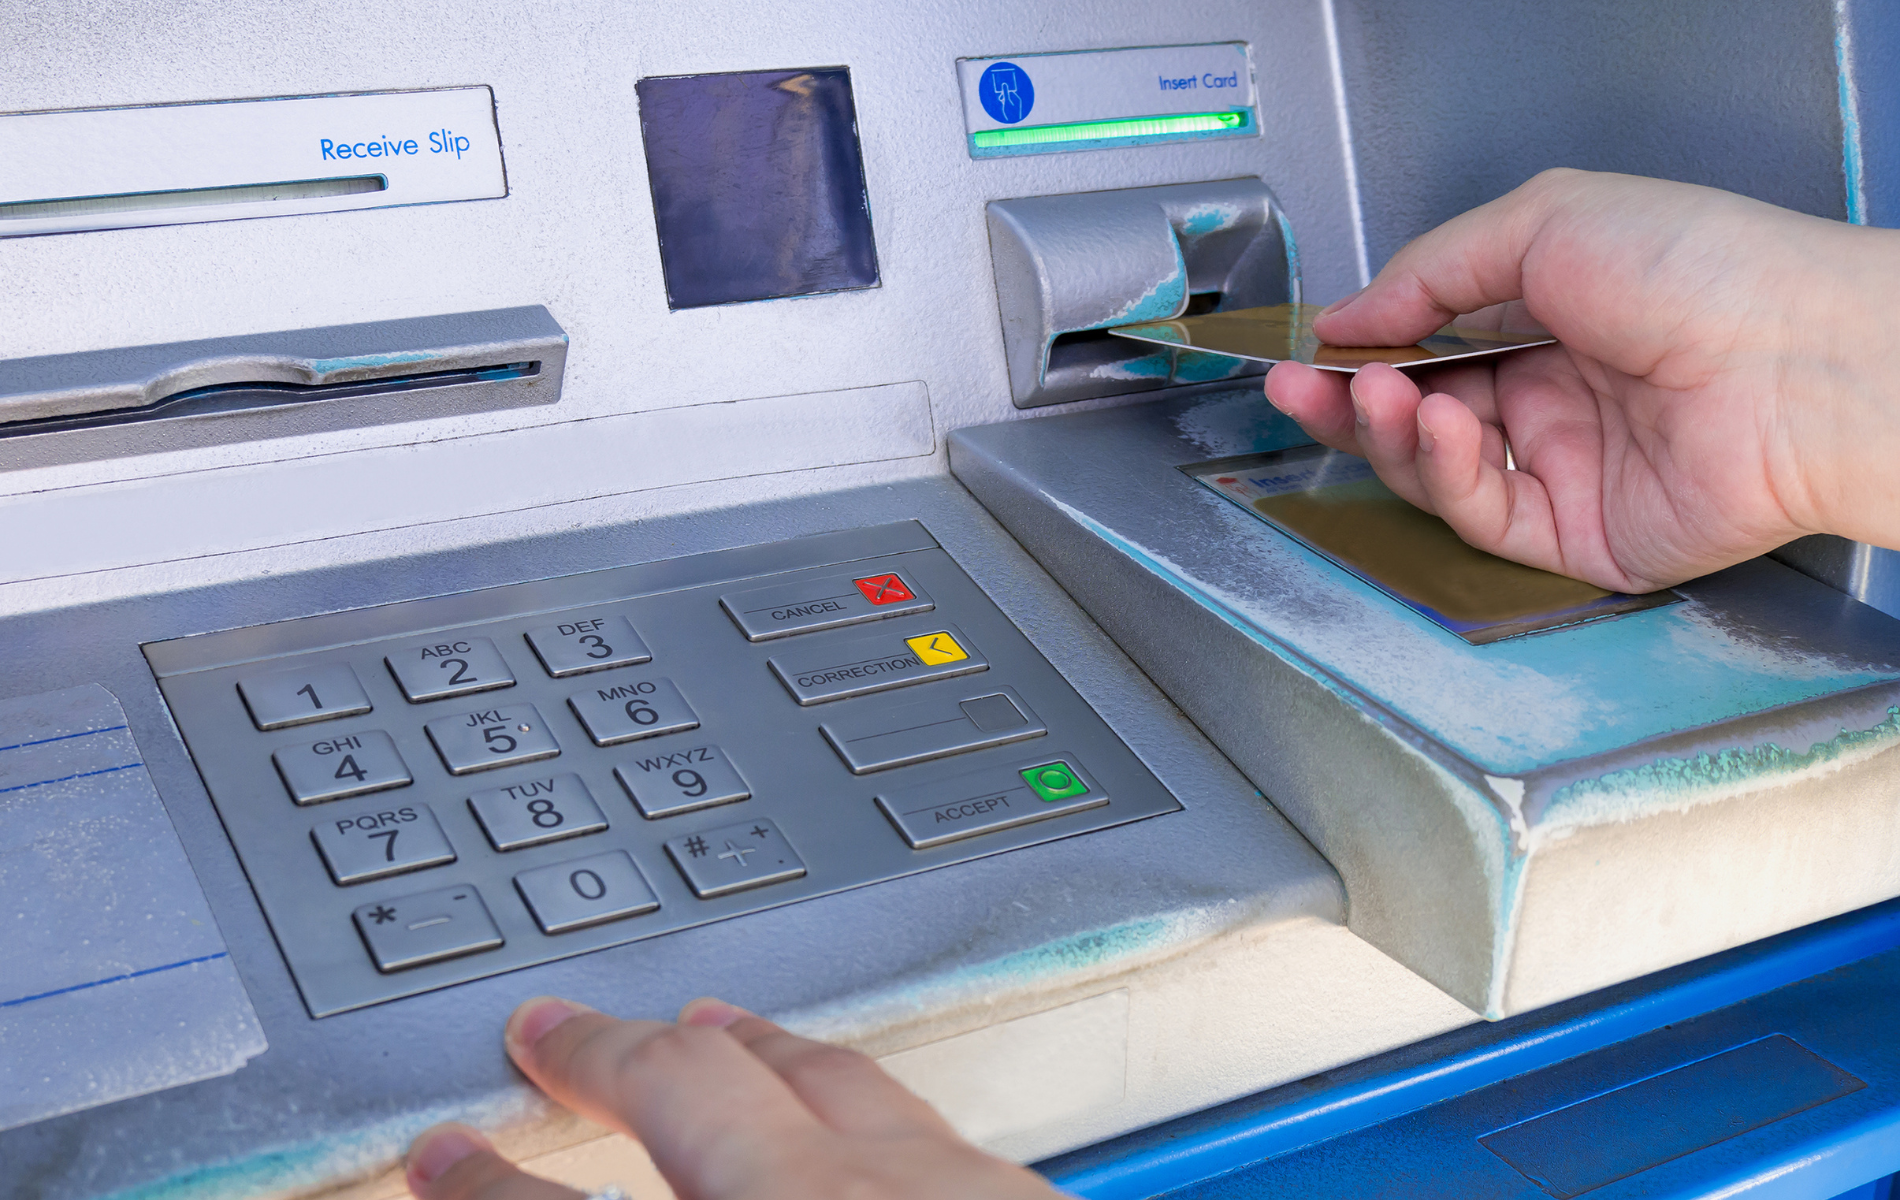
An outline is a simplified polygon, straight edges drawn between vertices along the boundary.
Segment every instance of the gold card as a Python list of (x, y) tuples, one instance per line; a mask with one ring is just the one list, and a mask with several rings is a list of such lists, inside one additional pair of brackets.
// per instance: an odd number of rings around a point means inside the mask
[(1364, 459), (1316, 445), (1184, 465), (1180, 471), (1470, 644), (1481, 645), (1516, 636), (1661, 606), (1681, 598), (1671, 591), (1630, 596), (1490, 555), (1464, 542), (1444, 521), (1411, 505), (1385, 487)]
[(1422, 366), (1493, 355), (1556, 343), (1548, 334), (1513, 334), (1449, 325), (1413, 345), (1396, 347), (1349, 347), (1324, 344), (1312, 333), (1312, 321), (1323, 309), (1317, 305), (1281, 304), (1122, 326), (1107, 331), (1119, 337), (1269, 363), (1290, 360), (1348, 374), (1372, 363), (1385, 363), (1398, 367)]

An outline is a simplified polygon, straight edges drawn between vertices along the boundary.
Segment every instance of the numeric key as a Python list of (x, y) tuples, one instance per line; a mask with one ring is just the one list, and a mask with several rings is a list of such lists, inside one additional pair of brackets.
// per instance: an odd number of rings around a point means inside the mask
[(554, 934), (655, 911), (661, 903), (627, 852), (615, 851), (525, 871), (515, 875), (513, 883), (544, 933)]
[(413, 778), (387, 732), (371, 730), (295, 746), (278, 748), (271, 757), (295, 804), (308, 805), (409, 785)]
[(534, 628), (524, 635), (551, 678), (563, 678), (596, 671), (648, 662), (652, 657), (646, 645), (624, 616), (576, 618), (558, 624)]
[(516, 681), (505, 661), (490, 639), (479, 637), (445, 637), (435, 641), (390, 652), (385, 658), (386, 665), (411, 703), (420, 703), (514, 686)]
[(617, 765), (614, 774), (645, 817), (655, 819), (750, 798), (749, 786), (719, 747), (703, 745), (666, 751), (656, 747), (653, 752)]
[(454, 862), (457, 856), (426, 804), (392, 806), (376, 812), (367, 811), (326, 820), (313, 827), (312, 836), (330, 874), (339, 885), (348, 885)]
[(372, 712), (372, 703), (350, 665), (342, 662), (242, 679), (236, 685), (257, 729), (266, 731)]
[(700, 723), (695, 712), (669, 678), (632, 680), (593, 688), (571, 695), (567, 703), (597, 746), (607, 746), (697, 728)]
[(605, 830), (609, 824), (582, 780), (576, 774), (563, 774), (478, 792), (468, 798), (469, 806), (497, 851), (506, 852)]
[(461, 714), (428, 722), (423, 726), (446, 768), (456, 776), (558, 756), (561, 750), (534, 705), (516, 705)]

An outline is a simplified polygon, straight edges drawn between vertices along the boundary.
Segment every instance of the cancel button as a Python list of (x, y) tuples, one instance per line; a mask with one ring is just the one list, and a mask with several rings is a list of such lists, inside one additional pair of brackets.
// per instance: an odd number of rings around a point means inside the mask
[[(1006, 829), (1107, 804), (1108, 798), (1085, 773), (1072, 755), (1053, 760), (1048, 758), (946, 779), (912, 791), (876, 796), (876, 803), (913, 849), (926, 849), (952, 841)], [(1058, 766), (1070, 785), (1056, 793), (1032, 785)]]

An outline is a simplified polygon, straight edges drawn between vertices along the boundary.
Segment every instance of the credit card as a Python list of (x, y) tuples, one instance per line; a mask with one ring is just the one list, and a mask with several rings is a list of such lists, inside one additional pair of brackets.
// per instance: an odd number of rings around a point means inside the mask
[(1375, 362), (1404, 368), (1489, 356), (1556, 343), (1548, 334), (1515, 334), (1448, 325), (1417, 343), (1398, 347), (1349, 347), (1324, 344), (1312, 333), (1312, 321), (1324, 309), (1317, 305), (1281, 304), (1122, 326), (1107, 331), (1119, 337), (1268, 363), (1290, 360), (1348, 374)]

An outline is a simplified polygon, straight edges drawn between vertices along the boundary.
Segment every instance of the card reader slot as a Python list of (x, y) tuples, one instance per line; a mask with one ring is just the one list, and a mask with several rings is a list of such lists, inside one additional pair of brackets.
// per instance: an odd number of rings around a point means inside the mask
[(384, 191), (390, 186), (385, 175), (368, 175), (82, 196), (0, 203), (0, 222), (34, 220), (56, 217), (85, 217), (111, 213), (143, 212), (195, 207), (321, 199)]

